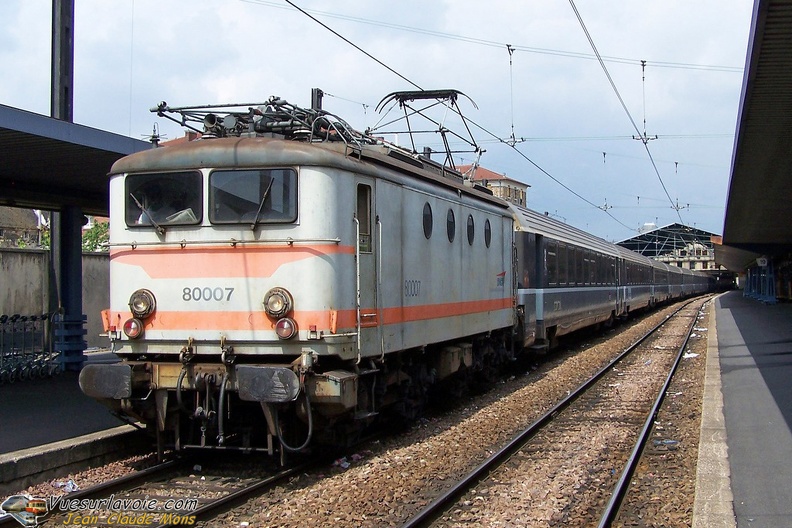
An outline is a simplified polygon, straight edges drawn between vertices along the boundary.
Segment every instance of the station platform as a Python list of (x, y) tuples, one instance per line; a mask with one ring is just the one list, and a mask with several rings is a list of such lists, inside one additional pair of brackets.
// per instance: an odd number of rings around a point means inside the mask
[[(78, 372), (64, 372), (50, 378), (21, 381), (0, 386), (0, 422), (3, 432), (0, 436), (0, 455), (34, 447), (116, 427), (124, 423), (111, 414), (108, 408), (84, 395), (78, 387)], [(108, 352), (88, 353), (88, 362), (117, 361), (116, 357)]]
[[(792, 526), (792, 304), (766, 304), (743, 297), (742, 291), (730, 291), (714, 300), (715, 332), (709, 331), (711, 345), (708, 354), (708, 372), (706, 380), (697, 486), (696, 509), (706, 516), (693, 523), (693, 527), (738, 527), (787, 528)], [(716, 382), (720, 384), (721, 407), (706, 398)], [(711, 365), (712, 359), (719, 356), (719, 361)], [(734, 511), (729, 511), (729, 498)]]
[[(787, 528), (792, 526), (792, 304), (769, 305), (743, 297), (742, 291), (730, 291), (714, 299), (709, 321), (707, 366), (699, 457), (696, 499), (693, 528), (731, 528), (738, 527)], [(3, 433), (0, 437), (0, 458), (12, 452), (115, 428), (121, 423), (103, 406), (84, 396), (78, 386), (76, 373), (65, 373), (53, 378), (0, 386), (0, 421), (3, 425)], [(89, 354), (89, 362), (116, 361), (112, 353)]]

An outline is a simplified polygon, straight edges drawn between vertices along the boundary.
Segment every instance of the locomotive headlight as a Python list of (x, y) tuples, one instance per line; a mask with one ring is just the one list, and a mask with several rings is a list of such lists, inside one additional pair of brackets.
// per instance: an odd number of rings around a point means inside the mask
[(289, 318), (283, 318), (277, 321), (275, 329), (276, 333), (280, 339), (289, 339), (295, 335), (297, 331), (297, 327), (296, 323), (293, 319)]
[(154, 295), (149, 290), (141, 289), (134, 292), (131, 296), (129, 302), (129, 307), (131, 311), (136, 318), (142, 319), (153, 313), (156, 307), (156, 301)]
[(136, 339), (142, 335), (144, 326), (143, 322), (140, 319), (134, 318), (126, 320), (123, 326), (123, 332), (131, 339)]
[(265, 295), (263, 303), (265, 312), (270, 316), (274, 318), (279, 318), (285, 315), (291, 311), (293, 306), (293, 300), (291, 294), (286, 290), (282, 288), (273, 288)]

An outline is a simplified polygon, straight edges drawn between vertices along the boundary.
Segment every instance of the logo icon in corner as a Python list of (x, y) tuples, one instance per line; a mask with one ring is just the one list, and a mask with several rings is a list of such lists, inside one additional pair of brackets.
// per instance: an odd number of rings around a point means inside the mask
[(9, 497), (0, 504), (0, 514), (7, 514), (12, 517), (24, 527), (35, 527), (39, 525), (39, 518), (47, 513), (47, 505), (45, 499), (36, 498), (29, 495), (14, 495)]

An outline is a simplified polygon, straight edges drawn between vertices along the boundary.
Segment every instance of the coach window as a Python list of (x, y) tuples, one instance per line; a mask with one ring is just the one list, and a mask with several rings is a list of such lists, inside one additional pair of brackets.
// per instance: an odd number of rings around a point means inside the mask
[(592, 284), (601, 285), (602, 281), (601, 280), (601, 255), (597, 252), (592, 252)]
[(608, 262), (609, 260), (607, 256), (603, 254), (598, 254), (599, 264), (599, 282), (603, 285), (608, 285)]
[(426, 239), (430, 239), (432, 234), (433, 226), (433, 221), (432, 210), (430, 204), (426, 202), (423, 208), (423, 231)]
[(449, 208), (447, 215), (447, 233), (449, 242), (453, 242), (455, 238), (455, 216), (453, 210)]
[(484, 235), (485, 245), (488, 249), (489, 248), (491, 244), (491, 239), (492, 235), (491, 226), (489, 219), (485, 219), (484, 230)]
[(608, 280), (611, 286), (616, 286), (616, 257), (611, 257), (607, 260), (609, 261), (608, 268)]
[(548, 281), (548, 286), (558, 286), (557, 256), (557, 246), (555, 242), (548, 242), (546, 248), (546, 261)]
[(566, 244), (562, 243), (558, 243), (557, 258), (558, 256), (558, 281), (559, 285), (565, 285), (568, 280), (568, 269), (567, 248)]
[(470, 246), (472, 245), (474, 240), (475, 230), (474, 220), (472, 215), (468, 215), (467, 224), (467, 238)]
[(371, 253), (371, 187), (363, 184), (358, 184), (357, 189), (357, 204), (356, 217), (358, 221), (358, 228), (359, 232), (358, 243), (358, 248), (361, 253)]
[(570, 286), (574, 286), (576, 282), (576, 258), (575, 247), (570, 245), (567, 249), (567, 281)]
[(536, 276), (537, 264), (541, 270), (542, 264), (536, 261), (541, 258), (541, 254), (536, 251), (537, 247), (536, 234), (523, 232), (515, 235), (515, 241), (517, 254), (518, 278), (518, 288), (542, 287), (541, 278)]

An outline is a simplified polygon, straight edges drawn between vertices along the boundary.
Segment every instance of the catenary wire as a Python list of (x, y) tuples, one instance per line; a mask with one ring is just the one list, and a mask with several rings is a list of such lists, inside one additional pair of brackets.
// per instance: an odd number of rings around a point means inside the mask
[[(318, 10), (304, 10), (305, 12), (342, 20), (420, 34), (496, 48), (502, 48), (510, 44), (490, 40), (402, 25)], [(655, 67), (737, 73), (742, 73), (744, 68), (733, 66), (710, 65), (664, 61), (648, 61), (646, 63)], [(597, 56), (585, 53), (534, 47), (522, 45), (511, 45), (515, 51), (590, 60), (600, 60)], [(609, 56), (602, 56), (601, 59), (607, 62), (635, 65), (640, 65), (640, 59)], [(265, 0), (239, 0), (243, 2), (281, 9), (289, 9), (278, 2)]]
[(293, 3), (291, 0), (283, 0), (288, 4), (305, 15), (347, 43), (379, 64), (416, 88), (420, 90), (423, 89), (418, 85), (383, 62), (378, 59), (342, 35), (319, 20), (309, 13)]
[(573, 0), (569, 0), (571, 6), (592, 49), (599, 60), (599, 62), (611, 86), (628, 118), (638, 135), (641, 139), (652, 166), (663, 189), (670, 203), (672, 208), (674, 208), (681, 223), (684, 224), (678, 208), (676, 208), (663, 180), (649, 148), (646, 136), (642, 134), (625, 103), (614, 82), (604, 62), (600, 57), (600, 54)]
[[(513, 144), (501, 138), (473, 120), (467, 119), (470, 123), (501, 143), (506, 145), (512, 149), (521, 157), (537, 169), (566, 190), (586, 203), (599, 210), (602, 211), (615, 221), (627, 229), (633, 231), (637, 230), (627, 225), (610, 213), (606, 207), (599, 206), (575, 191), (570, 187), (559, 180), (535, 162)], [(402, 79), (420, 90), (421, 86), (416, 83), (383, 62), (309, 13), (295, 4), (290, 0), (283, 0), (288, 4), (336, 36)], [(635, 123), (626, 107), (607, 70), (589, 35), (589, 41), (596, 53), (599, 61), (611, 82), (611, 84), (635, 128)], [(649, 152), (650, 159), (659, 178), (659, 173)], [(588, 32), (583, 24), (582, 20), (578, 14), (578, 18), (588, 37)], [(573, 8), (577, 11), (573, 3)], [(679, 216), (679, 209), (677, 213)], [(663, 187), (665, 191), (664, 183)]]

